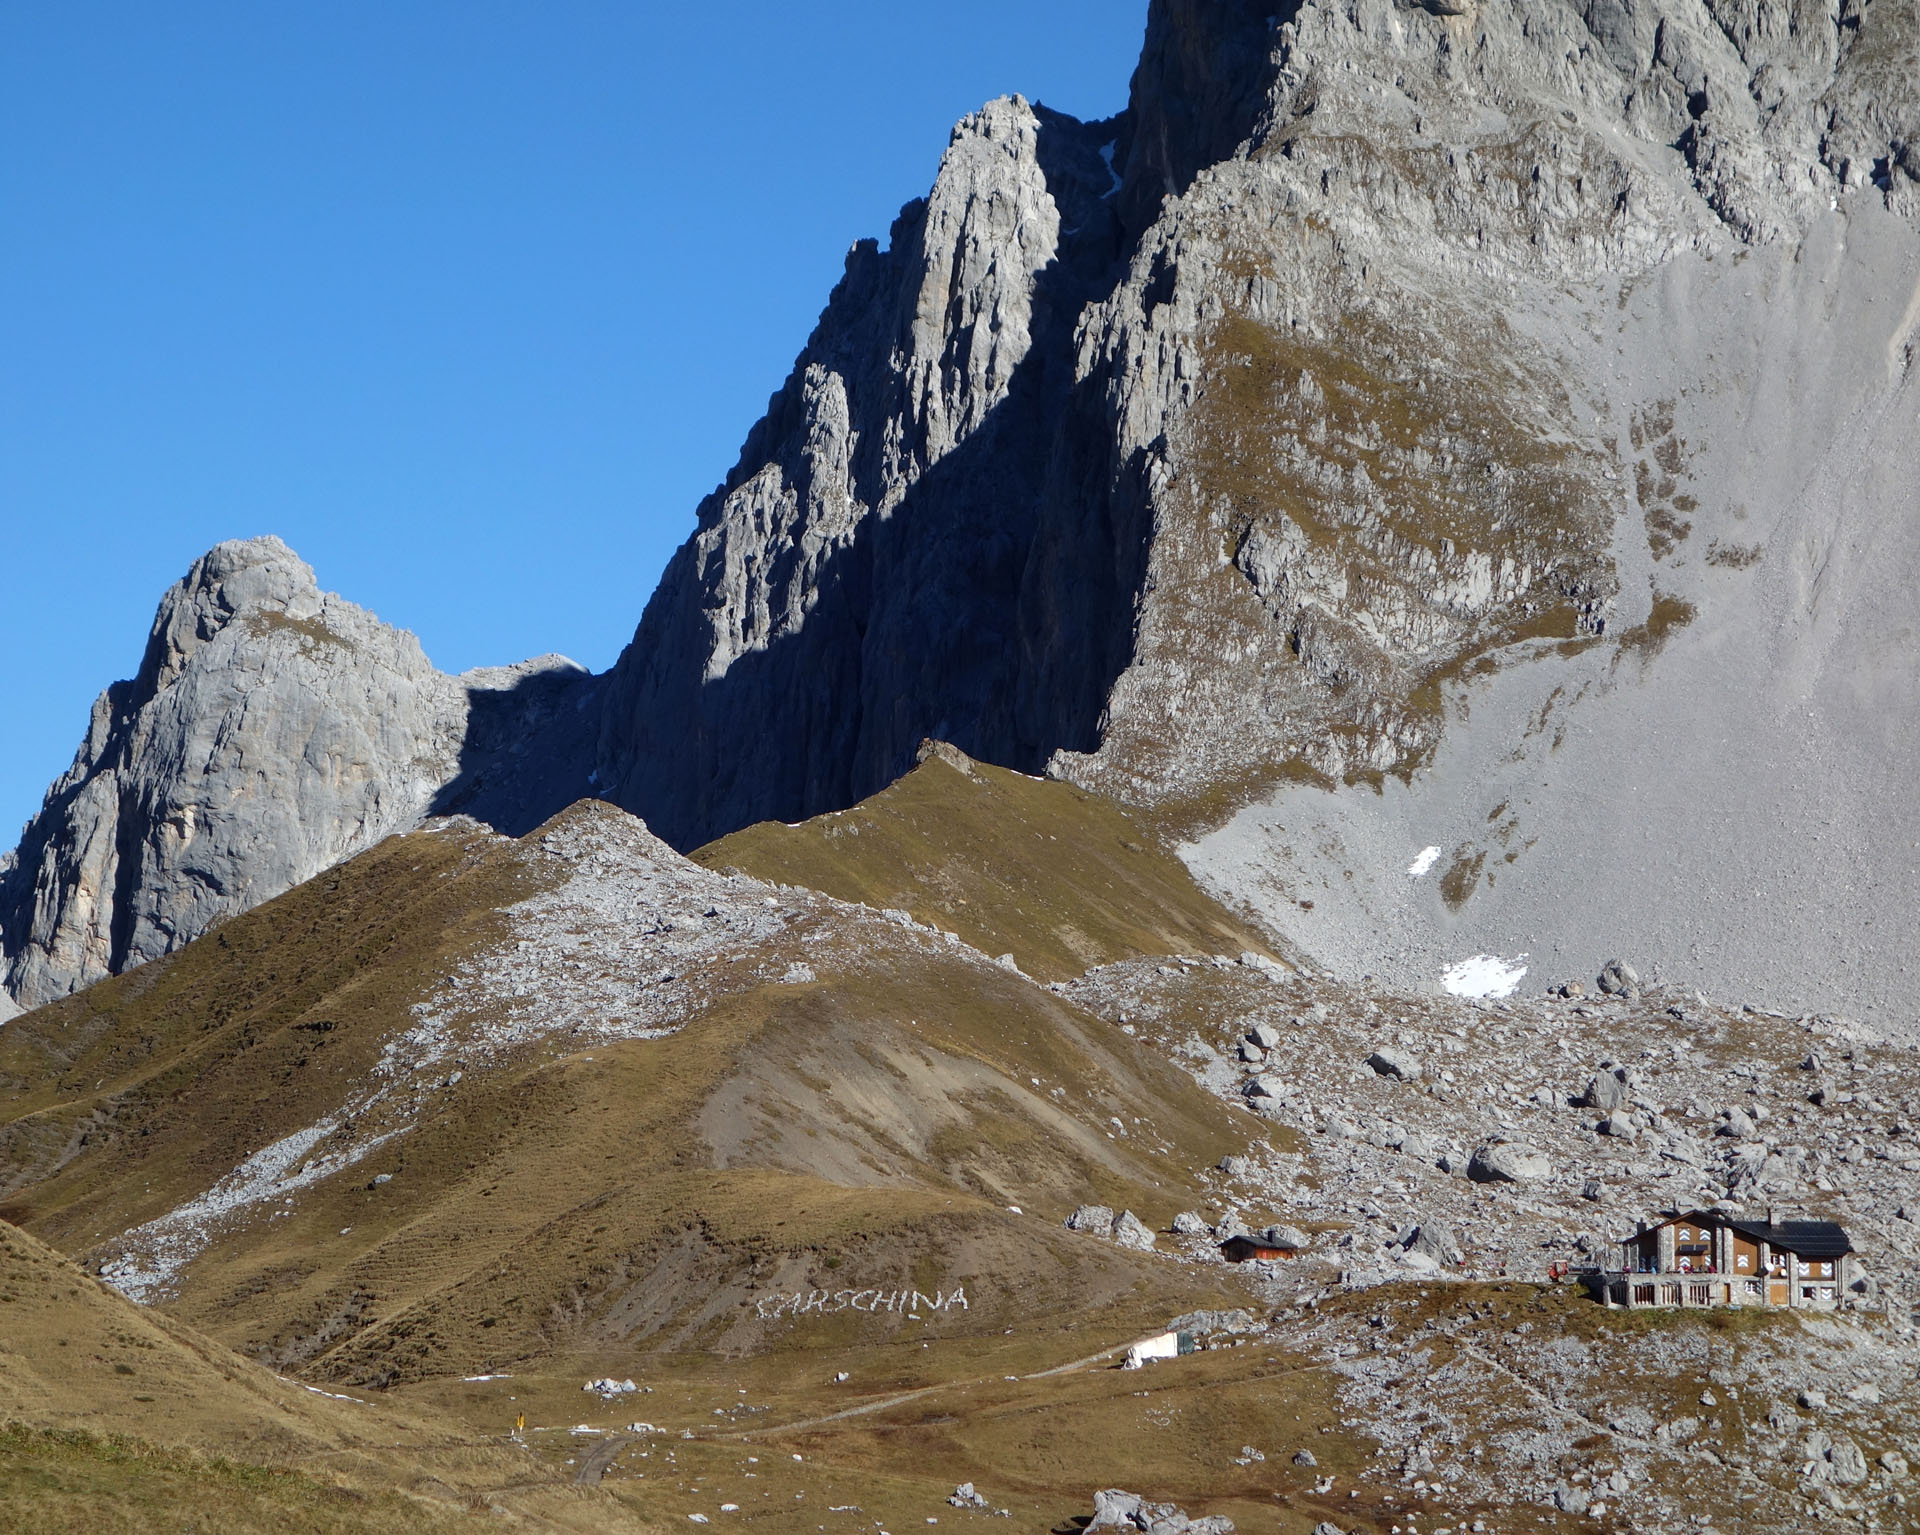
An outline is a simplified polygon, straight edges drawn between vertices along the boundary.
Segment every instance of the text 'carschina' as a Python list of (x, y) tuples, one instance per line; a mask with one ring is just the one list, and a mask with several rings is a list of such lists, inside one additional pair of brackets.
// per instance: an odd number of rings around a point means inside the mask
[(758, 1315), (764, 1319), (815, 1313), (825, 1314), (847, 1310), (917, 1315), (922, 1311), (940, 1312), (956, 1308), (967, 1311), (970, 1307), (963, 1286), (951, 1292), (937, 1291), (931, 1296), (916, 1290), (849, 1289), (837, 1291), (814, 1290), (756, 1297), (755, 1304)]

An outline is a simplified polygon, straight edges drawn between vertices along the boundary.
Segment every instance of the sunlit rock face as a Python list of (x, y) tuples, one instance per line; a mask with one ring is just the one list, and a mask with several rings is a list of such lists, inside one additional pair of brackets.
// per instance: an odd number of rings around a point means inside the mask
[[(221, 920), (266, 900), (423, 818), (441, 798), (488, 799), (487, 780), (514, 780), (496, 721), (506, 700), (552, 735), (566, 725), (555, 690), (578, 685), (584, 673), (558, 658), (454, 678), (435, 671), (415, 638), (317, 586), (313, 571), (276, 537), (224, 543), (203, 556), (160, 603), (139, 672), (96, 700), (86, 740), (0, 871), (0, 918), (7, 990), (30, 1008), (177, 948)], [(544, 748), (529, 795), (564, 794), (565, 769)]]

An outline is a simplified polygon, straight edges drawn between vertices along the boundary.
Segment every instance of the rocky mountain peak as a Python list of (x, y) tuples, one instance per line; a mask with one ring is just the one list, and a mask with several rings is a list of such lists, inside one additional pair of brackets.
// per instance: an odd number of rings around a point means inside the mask
[(415, 636), (320, 588), (310, 567), (274, 536), (223, 543), (207, 553), (162, 597), (138, 674), (98, 697), (81, 750), (0, 867), (0, 955), (6, 991), (31, 1008), (182, 945), (211, 926), (418, 822), (439, 802), (524, 829), (585, 790), (583, 756), (592, 718), (574, 707), (585, 673), (562, 657), (451, 679), (433, 668)]
[(186, 576), (163, 596), (134, 686), (136, 696), (146, 702), (177, 679), (200, 647), (216, 638), (237, 616), (249, 611), (261, 618), (271, 615), (290, 623), (311, 623), (320, 618), (325, 603), (312, 569), (277, 536), (223, 542), (196, 560)]

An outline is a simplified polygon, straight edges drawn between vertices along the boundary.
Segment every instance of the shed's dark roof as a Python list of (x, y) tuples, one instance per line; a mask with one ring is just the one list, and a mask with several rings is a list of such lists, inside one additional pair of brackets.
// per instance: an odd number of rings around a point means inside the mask
[(1850, 1239), (1842, 1227), (1832, 1221), (1790, 1221), (1771, 1223), (1730, 1219), (1725, 1223), (1734, 1230), (1768, 1244), (1774, 1249), (1788, 1251), (1807, 1258), (1834, 1258), (1846, 1255), (1854, 1250)]
[(1292, 1252), (1296, 1250), (1290, 1245), (1271, 1240), (1262, 1235), (1235, 1235), (1224, 1240), (1219, 1244), (1223, 1252), (1230, 1250)]

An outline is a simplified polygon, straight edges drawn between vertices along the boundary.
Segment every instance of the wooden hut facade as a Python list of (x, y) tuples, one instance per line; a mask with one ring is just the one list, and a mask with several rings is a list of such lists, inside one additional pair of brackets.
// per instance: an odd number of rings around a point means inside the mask
[(1608, 1306), (1758, 1306), (1835, 1310), (1860, 1276), (1860, 1264), (1846, 1231), (1832, 1221), (1776, 1221), (1771, 1210), (1765, 1220), (1751, 1220), (1718, 1209), (1672, 1215), (1653, 1223), (1641, 1222), (1635, 1233), (1620, 1243), (1620, 1267), (1596, 1271), (1589, 1281)]

